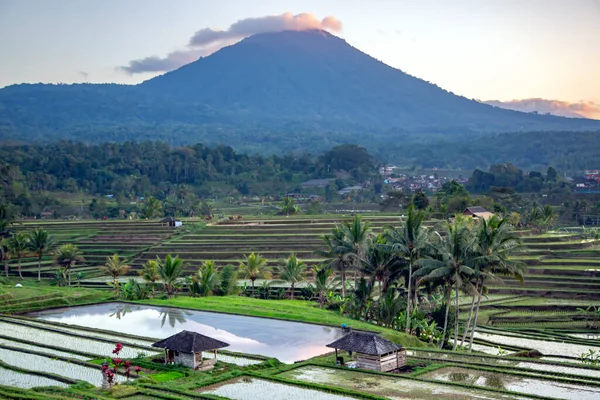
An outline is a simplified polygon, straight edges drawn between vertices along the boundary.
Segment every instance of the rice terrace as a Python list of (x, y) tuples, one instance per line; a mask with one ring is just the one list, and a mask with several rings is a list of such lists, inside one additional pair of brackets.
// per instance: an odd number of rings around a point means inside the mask
[[(452, 260), (440, 252), (459, 235), (478, 235), (500, 229), (497, 216), (484, 221), (459, 216), (450, 224), (430, 218), (422, 221), (414, 243), (424, 234), (441, 233), (423, 243), (418, 255), (402, 252), (403, 233), (423, 215), (411, 207), (407, 214), (252, 216), (208, 221), (186, 219), (176, 228), (170, 219), (146, 220), (23, 221), (12, 225), (13, 239), (41, 231), (48, 233), (55, 251), (43, 252), (39, 260), (31, 251), (7, 260), (9, 278), (3, 278), (0, 297), (0, 397), (20, 399), (116, 398), (125, 399), (262, 399), (266, 398), (367, 399), (594, 399), (600, 397), (600, 316), (594, 306), (600, 301), (600, 240), (581, 230), (561, 230), (536, 233), (528, 229), (503, 230), (504, 239), (518, 244), (518, 251), (500, 255), (486, 266), (473, 248)], [(154, 342), (188, 331), (228, 346), (218, 350), (199, 349), (196, 368), (168, 360), (183, 353), (153, 347)], [(376, 336), (393, 345), (390, 368), (384, 367), (384, 355), (369, 356), (356, 340), (351, 353), (326, 346), (352, 332)], [(407, 265), (412, 264), (411, 313), (406, 317)], [(77, 248), (64, 263), (59, 257), (65, 245)], [(457, 271), (441, 273), (439, 269), (458, 264)], [(436, 239), (437, 254), (429, 254), (431, 241)]]

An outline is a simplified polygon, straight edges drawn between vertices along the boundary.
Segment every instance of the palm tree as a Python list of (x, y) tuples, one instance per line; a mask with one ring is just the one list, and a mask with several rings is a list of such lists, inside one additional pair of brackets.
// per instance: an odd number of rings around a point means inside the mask
[(159, 275), (164, 286), (164, 288), (168, 298), (170, 299), (177, 289), (179, 279), (183, 271), (184, 266), (183, 264), (183, 260), (177, 256), (173, 257), (170, 254), (165, 257), (164, 261), (157, 258), (157, 263)]
[(319, 267), (315, 265), (311, 267), (315, 276), (314, 287), (311, 283), (309, 286), (318, 296), (319, 302), (321, 308), (325, 302), (326, 297), (328, 293), (336, 289), (337, 285), (334, 280), (330, 279), (333, 272), (331, 266), (326, 265)]
[(252, 253), (249, 255), (245, 256), (245, 262), (240, 262), (239, 269), (240, 277), (246, 279), (250, 279), (253, 293), (254, 293), (255, 281), (258, 279), (267, 279), (271, 278), (271, 273), (268, 269), (267, 264), (267, 259), (263, 257), (257, 253)]
[(6, 277), (8, 278), (9, 274), (9, 262), (11, 257), (10, 248), (8, 244), (8, 239), (2, 239), (4, 240), (0, 240), (0, 256), (3, 262)]
[(154, 294), (155, 286), (156, 282), (160, 280), (161, 277), (159, 271), (158, 264), (157, 260), (148, 260), (144, 265), (142, 269), (139, 272), (139, 274), (146, 283), (147, 281), (150, 286), (151, 293)]
[(56, 249), (54, 258), (57, 263), (65, 268), (67, 272), (68, 276), (68, 284), (70, 287), (71, 281), (71, 269), (79, 262), (86, 261), (82, 253), (78, 248), (78, 247), (72, 244), (64, 244)]
[(289, 197), (285, 197), (283, 200), (280, 212), (281, 215), (285, 215), (287, 216), (291, 215), (298, 214), (300, 210), (298, 206), (296, 205), (295, 204), (293, 198)]
[(27, 251), (29, 248), (27, 237), (24, 233), (15, 233), (8, 241), (8, 248), (11, 255), (17, 259), (18, 265), (18, 271), (20, 279), (24, 279), (22, 275), (21, 266), (21, 260), (27, 255)]
[(410, 318), (413, 298), (416, 298), (416, 289), (413, 296), (413, 272), (417, 262), (423, 253), (428, 247), (428, 233), (426, 229), (422, 224), (424, 219), (424, 212), (421, 210), (416, 210), (412, 204), (408, 207), (406, 219), (400, 228), (391, 227), (386, 231), (386, 236), (394, 252), (404, 259), (408, 265), (407, 296), (407, 302), (406, 313), (407, 317), (406, 326), (406, 333), (411, 333)]
[(220, 286), (219, 277), (217, 273), (216, 267), (213, 261), (204, 261), (195, 274), (191, 276), (191, 289), (193, 293), (202, 296), (208, 296), (211, 294)]
[(283, 266), (279, 266), (279, 275), (281, 279), (291, 285), (291, 292), (290, 297), (293, 301), (294, 298), (295, 284), (301, 282), (305, 280), (305, 274), (306, 264), (302, 261), (293, 253), (292, 253), (284, 263)]
[(322, 239), (325, 246), (325, 250), (315, 252), (319, 255), (326, 258), (326, 263), (332, 267), (339, 270), (342, 286), (342, 296), (346, 297), (346, 273), (349, 268), (359, 268), (361, 260), (368, 247), (371, 231), (369, 222), (363, 222), (359, 215), (355, 215), (351, 221), (348, 221), (334, 228), (331, 235), (325, 235)]
[[(506, 219), (501, 219), (495, 215), (487, 221), (481, 218), (476, 235), (474, 263), (480, 272), (478, 277), (477, 286), (477, 304), (470, 337), (469, 349), (471, 349), (477, 322), (480, 304), (484, 289), (485, 278), (500, 275), (511, 276), (522, 282), (524, 273), (526, 268), (522, 262), (509, 258), (514, 254), (524, 249), (520, 239), (512, 230), (513, 228)], [(471, 319), (469, 314), (469, 320), (465, 329), (468, 330)]]
[(458, 307), (459, 289), (469, 284), (471, 278), (477, 272), (470, 266), (473, 262), (475, 241), (467, 222), (465, 219), (459, 218), (453, 223), (446, 223), (445, 231), (443, 236), (436, 232), (436, 240), (432, 244), (435, 251), (435, 257), (421, 260), (422, 267), (414, 273), (421, 278), (419, 284), (432, 281), (439, 281), (444, 282), (446, 307), (443, 336), (439, 346), (443, 349), (447, 328), (451, 295), (453, 285), (455, 292), (455, 319), (454, 342), (454, 351), (458, 343)]
[(402, 260), (394, 253), (386, 242), (385, 236), (379, 233), (372, 241), (365, 253), (364, 257), (361, 261), (361, 266), (360, 271), (362, 275), (370, 276), (372, 282), (377, 281), (379, 289), (380, 295), (383, 295), (394, 281), (396, 281), (400, 275), (403, 266)]
[(325, 258), (325, 264), (334, 269), (339, 271), (342, 289), (342, 297), (346, 298), (346, 274), (347, 270), (353, 263), (353, 259), (352, 246), (347, 242), (343, 231), (339, 225), (333, 228), (331, 235), (324, 235), (322, 239), (325, 250), (317, 250), (315, 253), (320, 256)]
[(51, 249), (54, 244), (49, 232), (42, 228), (38, 228), (29, 233), (28, 238), (29, 250), (37, 257), (38, 267), (38, 281), (42, 280), (41, 279), (41, 261), (43, 256), (50, 253)]
[(162, 215), (162, 203), (154, 197), (150, 196), (145, 200), (144, 205), (141, 211), (142, 216), (147, 219), (151, 219)]
[(125, 264), (123, 260), (120, 259), (119, 255), (115, 253), (113, 256), (107, 257), (106, 262), (102, 268), (104, 272), (108, 275), (112, 276), (113, 280), (113, 285), (117, 294), (118, 294), (119, 290), (119, 286), (117, 280), (119, 276), (124, 275), (130, 270), (130, 266)]

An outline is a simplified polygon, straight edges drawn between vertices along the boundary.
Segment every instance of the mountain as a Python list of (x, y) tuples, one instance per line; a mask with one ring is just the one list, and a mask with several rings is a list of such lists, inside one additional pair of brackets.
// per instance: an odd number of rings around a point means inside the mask
[(350, 142), (381, 148), (391, 141), (407, 140), (419, 135), (438, 135), (443, 138), (502, 132), (529, 131), (595, 131), (600, 129), (600, 121), (524, 113), (498, 108), (459, 96), (386, 65), (351, 46), (343, 40), (324, 31), (286, 31), (277, 33), (258, 34), (180, 68), (137, 85), (91, 84), (61, 85), (13, 85), (0, 90), (0, 139), (21, 141), (71, 139), (93, 142), (157, 139), (176, 144), (202, 141), (208, 144), (222, 143), (252, 151), (320, 150), (339, 143)]

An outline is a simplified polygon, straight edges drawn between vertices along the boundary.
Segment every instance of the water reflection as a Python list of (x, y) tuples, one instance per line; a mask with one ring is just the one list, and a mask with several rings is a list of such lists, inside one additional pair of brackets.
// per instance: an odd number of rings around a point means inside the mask
[(164, 307), (142, 306), (117, 303), (95, 305), (51, 310), (30, 314), (41, 319), (161, 339), (184, 330), (195, 331), (230, 344), (228, 350), (274, 357), (288, 363), (313, 357), (331, 351), (325, 345), (344, 335), (340, 329), (310, 324), (234, 315), (197, 311), (191, 311)]
[(163, 309), (160, 311), (161, 327), (164, 327), (165, 321), (168, 320), (169, 322), (169, 326), (173, 328), (176, 326), (176, 323), (183, 325), (186, 323), (185, 315), (191, 316), (191, 313), (187, 311), (178, 309)]

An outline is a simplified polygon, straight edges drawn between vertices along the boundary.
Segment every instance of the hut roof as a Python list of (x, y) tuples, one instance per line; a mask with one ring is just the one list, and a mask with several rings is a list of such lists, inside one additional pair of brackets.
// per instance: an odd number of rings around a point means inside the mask
[(327, 347), (367, 354), (372, 355), (381, 355), (390, 353), (402, 349), (402, 347), (373, 333), (354, 331), (327, 345)]
[(163, 218), (160, 222), (164, 223), (169, 222), (174, 222), (178, 220), (174, 217), (171, 216)]
[(473, 214), (486, 213), (488, 213), (488, 211), (482, 207), (480, 206), (474, 206), (472, 207), (468, 207), (465, 211), (465, 212), (469, 212)]
[(187, 353), (192, 353), (212, 350), (229, 346), (229, 344), (209, 337), (198, 333), (185, 330), (179, 333), (151, 345), (154, 347), (165, 348), (170, 350)]

